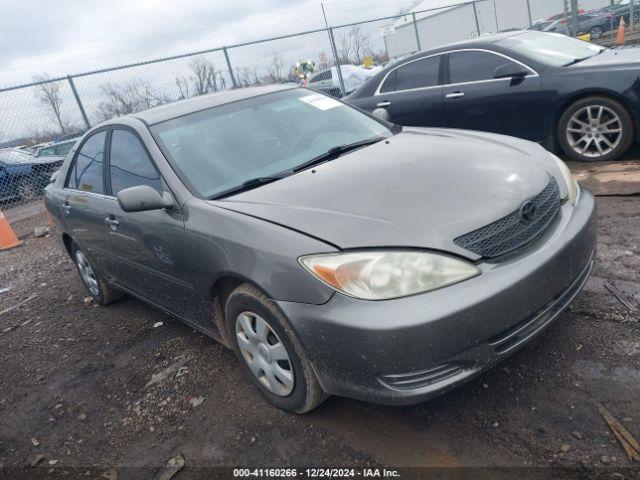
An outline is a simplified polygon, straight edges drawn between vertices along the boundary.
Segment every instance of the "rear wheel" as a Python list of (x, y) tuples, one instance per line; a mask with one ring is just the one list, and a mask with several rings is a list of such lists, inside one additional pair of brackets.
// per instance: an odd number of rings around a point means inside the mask
[(590, 33), (592, 39), (597, 39), (601, 38), (604, 32), (604, 30), (602, 26), (595, 26), (591, 28)]
[(558, 140), (564, 153), (574, 160), (581, 161), (595, 161), (616, 160), (626, 152), (634, 141), (634, 128), (632, 120), (625, 107), (617, 101), (606, 97), (592, 96), (580, 100), (571, 105), (561, 116), (558, 127)]
[(312, 410), (323, 401), (325, 397), (314, 372), (286, 319), (274, 304), (258, 289), (248, 284), (243, 284), (234, 290), (227, 300), (225, 313), (229, 332), (233, 348), (246, 374), (268, 402), (281, 409), (300, 414)]
[(96, 271), (84, 252), (74, 243), (72, 246), (72, 255), (82, 281), (89, 295), (99, 304), (105, 306), (121, 298), (123, 294), (106, 283)]

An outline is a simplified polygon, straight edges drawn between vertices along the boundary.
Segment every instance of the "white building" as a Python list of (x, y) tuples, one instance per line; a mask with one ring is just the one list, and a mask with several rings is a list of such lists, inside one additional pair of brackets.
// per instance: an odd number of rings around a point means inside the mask
[[(526, 28), (529, 24), (529, 12), (526, 0), (484, 0), (476, 2), (475, 11), (471, 0), (425, 0), (414, 8), (412, 12), (431, 9), (438, 9), (415, 14), (421, 50), (424, 50), (477, 36), (480, 26), (480, 36), (511, 29)], [(389, 28), (385, 40), (388, 53), (391, 58), (401, 55), (418, 51), (416, 36), (412, 13), (410, 12), (394, 23), (393, 34)], [(563, 0), (529, 0), (532, 20), (536, 21), (563, 12)], [(610, 4), (610, 0), (579, 0), (579, 9), (589, 10), (603, 7)]]

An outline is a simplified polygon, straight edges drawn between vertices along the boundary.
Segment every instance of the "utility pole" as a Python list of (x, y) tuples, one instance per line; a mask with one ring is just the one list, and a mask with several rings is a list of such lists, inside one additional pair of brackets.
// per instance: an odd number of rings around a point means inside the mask
[(494, 13), (496, 28), (496, 33), (500, 32), (499, 31), (498, 15), (497, 12), (496, 0), (493, 0)]
[(341, 96), (345, 96), (346, 92), (343, 78), (338, 54), (333, 33), (333, 29), (329, 27), (323, 3), (321, 1), (321, 6), (326, 28), (328, 33), (334, 59), (338, 76), (339, 84), (340, 88)]
[(533, 23), (532, 13), (531, 8), (530, 0), (526, 0), (527, 6), (528, 15), (529, 21), (529, 25), (532, 25)]
[(577, 36), (579, 30), (578, 15), (579, 10), (578, 5), (578, 0), (571, 0), (572, 28), (572, 34), (573, 36)]

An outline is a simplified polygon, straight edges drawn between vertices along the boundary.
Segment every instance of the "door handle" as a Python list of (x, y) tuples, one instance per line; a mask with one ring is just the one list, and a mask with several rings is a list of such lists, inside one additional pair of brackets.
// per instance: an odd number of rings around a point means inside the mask
[(382, 101), (377, 104), (377, 108), (381, 108), (386, 107), (391, 105), (391, 102), (387, 101)]
[(452, 92), (454, 93), (447, 94), (446, 97), (448, 99), (454, 99), (461, 98), (465, 96), (465, 93), (463, 92)]
[(62, 207), (66, 215), (70, 214), (71, 210), (71, 206), (67, 204), (64, 204)]
[(114, 218), (110, 216), (105, 218), (105, 223), (109, 225), (111, 229), (112, 230), (116, 230), (119, 225), (119, 221)]

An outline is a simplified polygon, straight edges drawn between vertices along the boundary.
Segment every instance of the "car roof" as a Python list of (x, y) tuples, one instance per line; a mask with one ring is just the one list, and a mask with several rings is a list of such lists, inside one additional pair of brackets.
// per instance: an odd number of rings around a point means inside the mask
[[(402, 63), (407, 63), (412, 60), (423, 57), (427, 55), (436, 54), (453, 50), (467, 48), (480, 48), (485, 47), (505, 38), (514, 37), (520, 35), (533, 35), (540, 33), (532, 30), (514, 30), (510, 32), (496, 33), (453, 43), (449, 43), (408, 55), (402, 59)], [(384, 71), (391, 67), (391, 65), (387, 65)], [(395, 68), (400, 62), (393, 64)]]
[(297, 84), (275, 84), (266, 86), (244, 88), (204, 95), (183, 100), (127, 115), (127, 116), (139, 119), (150, 125), (199, 111), (226, 104), (275, 92), (299, 88)]

